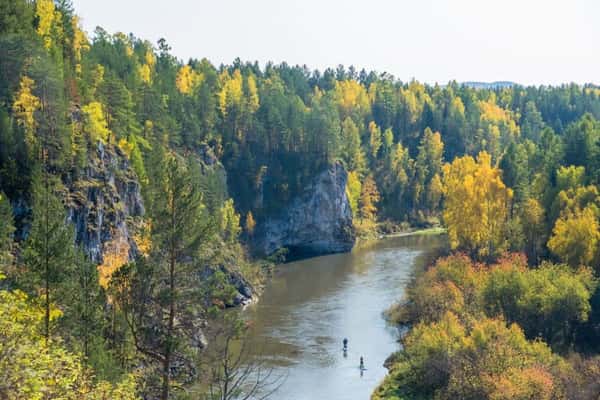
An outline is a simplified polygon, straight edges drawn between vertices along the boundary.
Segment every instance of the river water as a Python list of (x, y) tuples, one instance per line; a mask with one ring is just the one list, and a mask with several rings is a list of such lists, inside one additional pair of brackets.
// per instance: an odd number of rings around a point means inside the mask
[[(383, 239), (370, 247), (347, 253), (313, 258), (278, 266), (277, 271), (263, 293), (259, 302), (249, 307), (246, 314), (253, 327), (251, 341), (254, 354), (272, 368), (274, 376), (285, 376), (282, 385), (269, 399), (278, 400), (366, 400), (388, 372), (383, 366), (385, 359), (399, 348), (397, 329), (388, 325), (381, 313), (400, 298), (414, 268), (423, 264), (436, 249), (442, 246), (445, 240), (444, 236), (416, 235)], [(364, 356), (366, 370), (361, 375), (358, 360)], [(342, 341), (345, 336), (349, 342), (347, 354), (343, 354)]]

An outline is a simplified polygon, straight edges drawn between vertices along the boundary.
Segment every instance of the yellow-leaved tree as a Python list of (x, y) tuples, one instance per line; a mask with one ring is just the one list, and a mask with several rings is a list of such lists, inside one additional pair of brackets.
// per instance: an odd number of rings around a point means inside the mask
[(109, 142), (112, 135), (112, 133), (108, 127), (107, 121), (105, 115), (104, 108), (100, 102), (94, 101), (81, 108), (84, 115), (84, 131), (88, 134), (91, 141), (95, 143), (98, 139), (103, 142)]
[[(53, 399), (76, 400), (95, 400), (106, 399), (137, 400), (135, 378), (130, 376), (120, 383), (113, 385), (105, 381), (96, 382), (84, 364), (80, 357), (66, 350), (60, 341), (53, 341), (51, 346), (47, 346), (42, 335), (45, 311), (24, 293), (20, 291), (0, 290), (0, 362), (0, 398), (8, 400), (28, 399), (33, 400)], [(57, 318), (61, 314), (58, 309), (52, 307), (51, 318)], [(0, 280), (4, 277), (0, 273)]]
[(511, 112), (502, 108), (496, 104), (496, 99), (494, 94), (486, 101), (480, 101), (477, 103), (480, 114), (479, 128), (477, 132), (479, 143), (476, 143), (480, 149), (490, 152), (495, 159), (500, 156), (501, 148), (520, 134), (520, 129), (513, 117)]
[(249, 75), (246, 80), (247, 96), (246, 108), (249, 113), (254, 114), (258, 109), (260, 104), (259, 100), (258, 89), (255, 77), (253, 75)]
[(600, 227), (598, 223), (596, 215), (592, 207), (589, 206), (582, 210), (568, 211), (562, 214), (555, 224), (552, 235), (547, 245), (550, 250), (565, 262), (573, 266), (589, 265), (596, 253), (600, 239)]
[(240, 225), (240, 215), (236, 212), (233, 199), (229, 198), (231, 199), (226, 200), (220, 210), (221, 218), (220, 222), (222, 235), (225, 241), (233, 243), (237, 239), (239, 235), (241, 230)]
[(251, 211), (249, 211), (246, 216), (245, 228), (247, 235), (251, 237), (253, 236), (256, 225), (256, 224), (255, 220)]
[(361, 193), (362, 187), (358, 173), (355, 171), (349, 171), (348, 175), (346, 187), (346, 191), (352, 211), (354, 216), (358, 216), (358, 208), (359, 200)]
[(221, 90), (218, 95), (219, 104), (219, 108), (223, 116), (226, 116), (233, 108), (240, 108), (243, 95), (243, 78), (239, 69), (236, 69), (231, 76), (226, 70), (219, 77), (221, 84)]
[(189, 95), (201, 84), (204, 78), (202, 74), (195, 71), (192, 67), (188, 65), (183, 65), (179, 70), (176, 77), (176, 86), (180, 93)]
[(359, 120), (370, 112), (370, 100), (365, 87), (355, 80), (344, 80), (342, 81), (336, 81), (334, 88), (334, 97), (338, 106), (342, 120), (348, 117), (354, 117)]
[(30, 152), (34, 149), (36, 142), (35, 132), (37, 127), (37, 123), (35, 119), (35, 112), (41, 107), (40, 99), (33, 94), (34, 82), (30, 77), (23, 76), (20, 82), (20, 86), (15, 98), (13, 105), (13, 111), (19, 125), (23, 127), (25, 135), (25, 141)]
[(90, 49), (89, 42), (86, 33), (81, 29), (80, 25), (79, 16), (73, 16), (71, 26), (72, 24), (73, 36), (73, 44), (72, 44), (75, 61), (76, 64), (75, 67), (77, 74), (81, 74), (82, 70), (81, 64), (83, 51), (86, 51)]
[(61, 23), (61, 13), (55, 9), (55, 5), (53, 0), (37, 0), (36, 3), (37, 30), (38, 35), (43, 39), (45, 48), (49, 50), (52, 46), (52, 37), (54, 32), (59, 31), (60, 33)]
[(362, 185), (362, 189), (359, 200), (360, 213), (361, 219), (374, 222), (376, 218), (377, 214), (377, 208), (376, 204), (380, 201), (380, 195), (375, 181), (372, 176), (367, 176), (367, 177)]
[(509, 207), (513, 194), (512, 190), (506, 187), (501, 178), (501, 170), (491, 165), (491, 156), (485, 152), (481, 152), (476, 160), (469, 156), (457, 158), (450, 164), (446, 164), (443, 168), (443, 185), (445, 200), (443, 216), (448, 231), (451, 247), (466, 250), (478, 257), (494, 257), (506, 248), (506, 235), (509, 212)]

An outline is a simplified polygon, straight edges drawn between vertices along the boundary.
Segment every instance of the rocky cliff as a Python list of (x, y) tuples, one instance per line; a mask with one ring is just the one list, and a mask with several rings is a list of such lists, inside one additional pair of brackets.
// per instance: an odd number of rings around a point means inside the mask
[(75, 225), (76, 240), (82, 247), (92, 261), (103, 266), (116, 268), (117, 264), (124, 263), (134, 258), (138, 253), (138, 247), (134, 238), (136, 229), (142, 222), (144, 207), (137, 176), (130, 166), (127, 157), (118, 147), (98, 143), (93, 153), (89, 155), (89, 161), (81, 176), (70, 185), (67, 204), (69, 221)]
[[(143, 244), (139, 242), (139, 233), (144, 225), (144, 205), (139, 181), (129, 162), (127, 157), (119, 147), (100, 143), (89, 156), (88, 164), (76, 180), (66, 185), (68, 189), (67, 203), (68, 219), (75, 227), (76, 242), (81, 246), (92, 261), (99, 265), (100, 283), (106, 285), (112, 272), (144, 251)], [(197, 156), (200, 178), (198, 184), (204, 189), (210, 190), (215, 199), (204, 199), (219, 202), (227, 197), (226, 189), (226, 172), (208, 146), (201, 146)], [(255, 293), (251, 286), (237, 270), (238, 268), (232, 260), (226, 265), (206, 265), (206, 271), (220, 270), (226, 275), (229, 282), (237, 291), (232, 306), (244, 305), (250, 301)], [(204, 272), (202, 278), (207, 278), (212, 273)]]
[(288, 205), (283, 207), (282, 211), (276, 217), (268, 218), (259, 225), (255, 236), (255, 246), (258, 252), (265, 255), (269, 255), (282, 248), (287, 248), (293, 257), (299, 257), (348, 251), (352, 249), (355, 241), (355, 237), (352, 222), (352, 213), (346, 191), (347, 172), (341, 163), (335, 163), (326, 170), (316, 176), (312, 183), (303, 192)]

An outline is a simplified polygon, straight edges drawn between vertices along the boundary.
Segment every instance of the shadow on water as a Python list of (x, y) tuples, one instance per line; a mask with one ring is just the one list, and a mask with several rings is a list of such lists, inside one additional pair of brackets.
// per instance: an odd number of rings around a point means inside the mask
[[(367, 248), (347, 253), (317, 257), (280, 265), (258, 303), (250, 306), (245, 314), (253, 327), (251, 340), (260, 351), (254, 355), (275, 368), (276, 373), (287, 374), (286, 382), (271, 399), (302, 400), (322, 399), (335, 400), (368, 399), (371, 393), (387, 372), (383, 365), (386, 358), (398, 349), (396, 329), (386, 324), (382, 312), (402, 296), (404, 287), (410, 281), (414, 268), (419, 268), (446, 243), (445, 236), (420, 235), (382, 239)], [(364, 356), (366, 370), (361, 374), (358, 361)], [(348, 350), (344, 356), (342, 339), (348, 337)]]

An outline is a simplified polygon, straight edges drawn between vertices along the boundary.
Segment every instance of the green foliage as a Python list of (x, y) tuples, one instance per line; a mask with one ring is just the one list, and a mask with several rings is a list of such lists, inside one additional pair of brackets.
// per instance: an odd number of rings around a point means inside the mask
[(223, 205), (220, 210), (220, 223), (221, 233), (225, 240), (232, 243), (236, 241), (241, 231), (240, 222), (240, 215), (236, 211), (234, 206), (233, 199), (228, 199)]
[(596, 281), (590, 269), (584, 269), (573, 271), (567, 266), (544, 263), (537, 269), (527, 269), (524, 257), (515, 255), (501, 259), (498, 263), (487, 267), (475, 264), (466, 256), (457, 255), (441, 259), (416, 280), (414, 286), (410, 287), (407, 295), (410, 301), (395, 312), (397, 323), (433, 322), (438, 321), (445, 313), (451, 312), (466, 321), (483, 316), (503, 318), (510, 322), (518, 323), (529, 339), (540, 337), (550, 344), (559, 348), (567, 347), (573, 343), (576, 328), (588, 319), (591, 309), (590, 301), (596, 287)]
[(13, 255), (12, 256), (13, 244), (13, 238), (12, 236), (15, 231), (12, 208), (10, 202), (4, 193), (0, 191), (0, 271), (5, 270), (12, 263)]
[[(374, 394), (373, 399), (415, 399), (428, 398), (451, 399), (457, 398), (500, 399), (518, 398), (539, 399), (552, 399), (563, 395), (561, 382), (553, 373), (565, 367), (559, 357), (553, 355), (544, 343), (527, 341), (521, 329), (515, 324), (507, 325), (504, 321), (484, 318), (465, 324), (453, 313), (447, 312), (438, 322), (417, 324), (403, 339), (403, 350), (398, 354), (388, 376)], [(513, 391), (526, 393), (516, 396)]]
[(568, 266), (545, 263), (536, 269), (528, 269), (523, 256), (511, 255), (490, 266), (474, 264), (467, 256), (455, 255), (440, 260), (417, 279), (409, 289), (407, 301), (393, 313), (399, 322), (414, 324), (402, 341), (404, 348), (391, 359), (390, 373), (373, 397), (384, 399), (455, 398), (502, 399), (518, 398), (541, 399), (563, 398), (569, 385), (571, 370), (566, 362), (552, 353), (550, 347), (539, 339), (545, 340), (556, 350), (567, 350), (573, 345), (577, 329), (588, 319), (591, 309), (590, 301), (597, 284), (590, 269), (573, 271)]
[[(57, 398), (69, 400), (83, 399), (96, 400), (110, 398), (124, 400), (137, 400), (135, 378), (131, 375), (115, 386), (105, 381), (95, 382), (78, 356), (66, 350), (62, 342), (58, 340), (48, 344), (42, 334), (45, 322), (45, 309), (39, 306), (23, 292), (0, 290), (0, 353), (4, 355), (0, 359), (0, 397), (8, 400)], [(62, 313), (52, 305), (51, 316), (55, 319)]]
[[(201, 300), (204, 287), (198, 282), (199, 272), (195, 265), (201, 245), (212, 238), (214, 230), (210, 219), (206, 216), (198, 186), (194, 184), (190, 167), (176, 155), (168, 154), (163, 161), (166, 168), (151, 181), (153, 199), (150, 217), (152, 222), (151, 247), (148, 258), (141, 257), (133, 264), (121, 269), (114, 279), (112, 286), (131, 331), (136, 349), (149, 359), (154, 369), (147, 370), (148, 390), (160, 394), (160, 398), (167, 400), (171, 395), (175, 382), (184, 380), (186, 368), (180, 368), (175, 375), (171, 370), (176, 360), (191, 360), (199, 348), (198, 325), (204, 316), (206, 305)], [(160, 384), (155, 378), (156, 374), (162, 378)]]
[(349, 202), (354, 216), (359, 216), (359, 201), (362, 190), (362, 185), (358, 176), (358, 172), (352, 171), (348, 173), (347, 185), (346, 190)]
[[(75, 362), (66, 351), (56, 356), (77, 371), (81, 362), (94, 368), (97, 375), (116, 381), (122, 371), (139, 362), (131, 346), (135, 344), (170, 387), (169, 365), (174, 351), (189, 356), (188, 328), (177, 325), (196, 320), (216, 305), (209, 302), (232, 294), (219, 273), (214, 294), (207, 295), (195, 280), (208, 255), (225, 263), (233, 262), (218, 252), (243, 254), (238, 242), (242, 214), (247, 241), (256, 239), (255, 226), (302, 193), (318, 173), (340, 159), (348, 170), (347, 195), (357, 224), (372, 230), (377, 220), (389, 219), (396, 223), (429, 224), (438, 220), (443, 209), (452, 245), (483, 259), (494, 260), (506, 249), (524, 250), (533, 265), (552, 255), (574, 267), (597, 264), (600, 214), (599, 178), (600, 98), (596, 87), (574, 85), (477, 89), (451, 82), (443, 87), (398, 81), (389, 75), (343, 68), (314, 71), (286, 64), (260, 66), (240, 61), (217, 67), (205, 59), (184, 63), (172, 56), (165, 39), (156, 46), (132, 35), (110, 34), (99, 27), (89, 41), (69, 0), (0, 0), (0, 225), (0, 266), (12, 271), (25, 266), (25, 275), (11, 276), (11, 283), (42, 295), (44, 328), (52, 338), (48, 351), (62, 352), (64, 346), (85, 356)], [(407, 321), (422, 323), (407, 351), (418, 360), (419, 379), (432, 379), (441, 398), (547, 398), (558, 393), (554, 372), (540, 344), (524, 342), (518, 329), (487, 317), (500, 315), (521, 325), (527, 338), (542, 337), (554, 348), (570, 347), (583, 324), (598, 329), (588, 320), (590, 295), (595, 281), (589, 271), (543, 264), (536, 270), (526, 270), (521, 262), (499, 261), (494, 267), (480, 267), (463, 258), (441, 260), (410, 293), (412, 303), (400, 315)], [(97, 270), (73, 246), (74, 237), (63, 210), (71, 187), (85, 176), (98, 141), (118, 147), (141, 182), (147, 216), (147, 254), (117, 274), (107, 293), (99, 286)], [(426, 350), (451, 359), (456, 368), (444, 376), (422, 368), (432, 362)], [(98, 384), (104, 398), (128, 397), (134, 380), (126, 380), (120, 387)], [(524, 361), (516, 367), (500, 355), (490, 356), (491, 347)], [(427, 329), (450, 335), (440, 344), (425, 335)], [(50, 323), (52, 304), (59, 305), (64, 314)], [(464, 359), (473, 360), (482, 374), (469, 372)], [(22, 204), (32, 205), (32, 218), (21, 210)], [(14, 221), (8, 197), (18, 209)], [(37, 336), (28, 352), (42, 344)], [(11, 255), (23, 255), (16, 264)]]
[(42, 176), (35, 176), (34, 185), (33, 222), (24, 249), (24, 259), (27, 270), (25, 277), (26, 286), (34, 293), (38, 287), (43, 290), (46, 312), (44, 336), (50, 340), (50, 304), (56, 301), (65, 293), (67, 280), (71, 277), (74, 268), (73, 263), (73, 254), (74, 232), (73, 227), (66, 223), (66, 215), (64, 207), (57, 193), (59, 186), (54, 178), (45, 172)]
[(568, 266), (544, 263), (538, 269), (527, 270), (520, 266), (508, 263), (491, 268), (483, 292), (484, 303), (489, 315), (495, 316), (502, 315), (509, 321), (516, 322), (523, 328), (529, 338), (533, 338), (539, 335), (551, 344), (567, 346), (573, 342), (575, 330), (579, 323), (587, 321), (591, 309), (590, 300), (595, 288), (596, 283), (590, 270), (582, 270), (575, 273), (569, 270)]
[(600, 226), (598, 223), (597, 216), (592, 208), (588, 207), (582, 210), (578, 210), (573, 213), (568, 212), (557, 220), (553, 230), (552, 236), (548, 242), (548, 248), (565, 262), (574, 266), (589, 265), (597, 251), (600, 238)]

